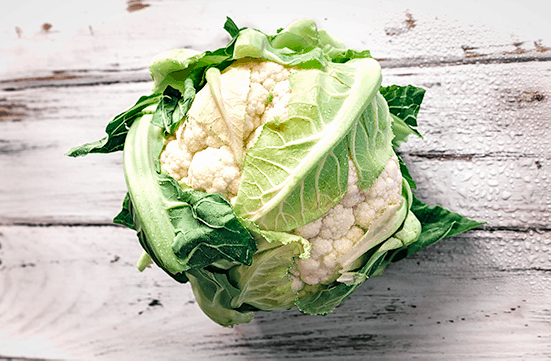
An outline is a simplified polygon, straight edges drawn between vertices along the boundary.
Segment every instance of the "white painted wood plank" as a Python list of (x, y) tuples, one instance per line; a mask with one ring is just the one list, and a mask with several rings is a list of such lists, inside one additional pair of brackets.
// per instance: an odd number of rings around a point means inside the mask
[(551, 151), (550, 131), (548, 125), (551, 118), (551, 61), (539, 62), (488, 64), (476, 64), (436, 67), (383, 69), (383, 85), (396, 84), (403, 85), (412, 84), (427, 89), (419, 116), (419, 130), (425, 137), (424, 141), (414, 137), (403, 147), (404, 151), (418, 151), (422, 149), (428, 152), (444, 152), (468, 155), (487, 155), (492, 154), (523, 155), (535, 158), (548, 157)]
[[(430, 204), (438, 204), (471, 217), (486, 221), (494, 227), (548, 228), (551, 221), (551, 134), (547, 126), (551, 112), (548, 92), (551, 87), (551, 62), (464, 65), (415, 69), (394, 68), (384, 70), (385, 83), (412, 84), (426, 88), (427, 92), (419, 116), (420, 130), (424, 138), (411, 137), (400, 149), (418, 183), (418, 195)], [(120, 153), (109, 155), (91, 155), (76, 160), (63, 155), (69, 148), (102, 138), (107, 121), (132, 104), (150, 89), (150, 82), (140, 82), (93, 86), (40, 87), (0, 93), (0, 103), (7, 109), (0, 124), (0, 167), (11, 170), (0, 178), (0, 198), (5, 206), (0, 209), (0, 222), (4, 224), (26, 223), (108, 223), (119, 210), (122, 199), (126, 193)]]
[(9, 171), (2, 174), (0, 181), (2, 188), (0, 196), (4, 205), (1, 209), (3, 222), (25, 222), (34, 218), (46, 223), (53, 222), (109, 222), (118, 211), (126, 190), (122, 166), (122, 152), (110, 155), (102, 155), (75, 159), (63, 155), (72, 147), (102, 138), (105, 134), (105, 126), (111, 118), (133, 104), (140, 96), (149, 92), (150, 83), (138, 83), (96, 87), (40, 88), (9, 94), (8, 102), (24, 108), (21, 120), (8, 120), (0, 123), (0, 163)]
[[(550, 26), (539, 1), (503, 2), (496, 8), (491, 1), (466, 0), (460, 3), (368, 1), (359, 6), (356, 0), (314, 2), (187, 1), (149, 0), (129, 11), (130, 1), (52, 0), (45, 2), (23, 0), (0, 5), (0, 170), (0, 272), (0, 359), (15, 357), (58, 359), (138, 360), (179, 358), (225, 360), (301, 358), (308, 359), (430, 359), (550, 359), (551, 224), (549, 123), (551, 78)], [(120, 154), (91, 156), (76, 160), (62, 155), (69, 147), (102, 137), (106, 122), (149, 90), (147, 63), (157, 52), (183, 46), (204, 50), (224, 45), (228, 38), (221, 26), (228, 14), (241, 26), (253, 26), (270, 33), (299, 17), (309, 17), (353, 48), (368, 48), (384, 67), (385, 83), (414, 84), (429, 90), (419, 118), (424, 140), (414, 139), (400, 150), (418, 181), (418, 196), (489, 223), (486, 228), (439, 243), (389, 268), (382, 277), (370, 280), (328, 317), (311, 317), (292, 311), (260, 313), (252, 323), (229, 329), (220, 328), (199, 311), (188, 285), (179, 285), (156, 268), (139, 274), (133, 265), (141, 251), (133, 231), (107, 225), (119, 209), (125, 190)]]
[(339, 38), (352, 48), (370, 49), (374, 57), (387, 60), (389, 64), (454, 62), (507, 58), (538, 59), (549, 59), (551, 43), (550, 26), (541, 9), (542, 5), (539, 0), (528, 0), (521, 3), (507, 1), (495, 7), (492, 0), (477, 1), (468, 0), (453, 4), (431, 1), (408, 1), (372, 0), (359, 3), (355, 0), (307, 1), (298, 2), (287, 0), (275, 2), (248, 1), (142, 1), (147, 6), (138, 11), (128, 11), (130, 2), (103, 0), (51, 0), (47, 2), (23, 0), (15, 3), (5, 2), (0, 6), (0, 80), (51, 75), (53, 71), (98, 70), (118, 71), (145, 67), (151, 57), (162, 51), (185, 46), (203, 50), (211, 49), (224, 45), (229, 38), (222, 27), (227, 15), (232, 17), (238, 25), (258, 28), (267, 33), (272, 33), (299, 18), (310, 18)]
[(157, 269), (149, 269), (140, 274), (133, 266), (140, 252), (134, 232), (116, 227), (0, 227), (0, 356), (18, 356), (76, 360), (173, 359), (186, 355), (187, 359), (233, 360), (299, 358), (322, 360), (342, 359), (363, 360), (368, 353), (371, 359), (488, 359), (492, 360), (543, 359), (551, 356), (549, 326), (551, 315), (548, 300), (551, 295), (551, 275), (549, 270), (551, 233), (547, 232), (520, 235), (515, 232), (499, 231), (491, 232), (479, 231), (444, 241), (390, 267), (382, 277), (371, 279), (332, 313), (325, 317), (305, 316), (295, 310), (259, 313), (253, 322), (230, 329), (219, 327), (202, 314), (195, 303), (189, 286), (177, 283)]

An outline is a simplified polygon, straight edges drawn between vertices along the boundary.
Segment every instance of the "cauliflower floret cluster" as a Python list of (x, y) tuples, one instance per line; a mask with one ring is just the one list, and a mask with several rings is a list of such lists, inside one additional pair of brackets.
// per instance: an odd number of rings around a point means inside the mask
[(241, 171), (236, 164), (232, 153), (228, 147), (224, 146), (217, 148), (208, 147), (198, 152), (194, 155), (189, 167), (188, 175), (186, 183), (194, 189), (201, 189), (209, 193), (219, 192), (226, 196), (235, 195), (239, 187), (240, 173)]
[(181, 149), (176, 137), (168, 137), (165, 148), (160, 157), (160, 161), (164, 168), (171, 176), (177, 180), (187, 177), (189, 167), (193, 158), (193, 155), (188, 148)]
[(350, 251), (369, 229), (371, 224), (378, 218), (382, 216), (387, 207), (401, 202), (402, 184), (402, 177), (397, 160), (395, 156), (388, 160), (383, 171), (368, 191), (364, 192), (357, 186), (358, 178), (357, 172), (353, 162), (349, 159), (349, 173), (347, 194), (343, 198), (340, 203), (320, 218), (294, 230), (294, 233), (308, 239), (312, 246), (309, 258), (297, 260), (297, 268), (293, 272), (294, 279), (292, 287), (296, 290), (302, 289), (303, 283), (312, 285), (332, 282), (337, 278), (340, 267), (337, 259)]
[(287, 118), (287, 109), (291, 94), (291, 91), (288, 78), (292, 71), (291, 69), (270, 61), (252, 62), (250, 82), (251, 83), (246, 112), (244, 133), (247, 140), (253, 132), (271, 119), (280, 118), (284, 119)]
[[(182, 181), (196, 190), (222, 193), (231, 200), (235, 198), (240, 183), (241, 173), (240, 164), (224, 140), (206, 124), (190, 115), (177, 130), (175, 136), (168, 138), (165, 143), (165, 147), (160, 157), (162, 167), (167, 173), (178, 181)], [(221, 76), (221, 81), (233, 82), (237, 78), (249, 90), (244, 92), (244, 97), (236, 102), (243, 102), (243, 112), (240, 116), (243, 123), (243, 149), (248, 150), (254, 143), (260, 134), (263, 124), (275, 118), (283, 119), (287, 117), (287, 109), (291, 94), (289, 76), (293, 70), (276, 63), (268, 61), (250, 61), (244, 62), (238, 61), (223, 72)], [(204, 92), (209, 92), (209, 87), (205, 86), (197, 95), (188, 114), (200, 113), (199, 107), (204, 107)], [(227, 89), (233, 88), (228, 85)]]
[(354, 209), (354, 215), (356, 219), (356, 223), (361, 227), (367, 229), (372, 222), (381, 216), (388, 205), (395, 204), (400, 201), (402, 178), (397, 159), (392, 157), (387, 163), (385, 168), (369, 190), (365, 195), (365, 200), (359, 203)]

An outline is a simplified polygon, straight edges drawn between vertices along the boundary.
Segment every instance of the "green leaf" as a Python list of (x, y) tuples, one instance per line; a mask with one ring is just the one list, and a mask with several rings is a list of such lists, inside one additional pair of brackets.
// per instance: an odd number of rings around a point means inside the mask
[(173, 116), (172, 114), (173, 123), (170, 129), (171, 130), (170, 134), (174, 134), (175, 131), (179, 126), (188, 112), (195, 98), (196, 94), (196, 89), (191, 79), (186, 79), (184, 82), (184, 91), (182, 97), (178, 102), (177, 106), (174, 111)]
[(290, 49), (296, 53), (305, 52), (309, 51), (311, 49), (320, 45), (320, 36), (316, 25), (314, 21), (305, 19), (305, 20), (296, 21), (271, 38), (271, 45), (276, 49)]
[[(176, 181), (167, 176), (165, 180), (161, 180), (161, 187), (166, 198), (172, 203), (168, 211), (169, 216), (176, 232), (172, 249), (182, 263), (191, 268), (202, 268), (221, 260), (225, 260), (247, 265), (251, 264), (253, 255), (256, 250), (256, 244), (249, 233), (237, 218), (228, 200), (218, 193), (208, 193), (191, 190), (181, 191), (177, 185)], [(174, 199), (176, 188), (178, 196)]]
[(412, 127), (417, 127), (417, 116), (425, 93), (424, 89), (412, 85), (404, 86), (392, 85), (387, 87), (381, 87), (380, 91), (386, 100), (387, 101), (390, 112), (402, 120), (408, 125)]
[(414, 196), (411, 209), (422, 224), (422, 231), (419, 239), (408, 247), (407, 252), (407, 256), (411, 255), (444, 238), (454, 236), (485, 224), (485, 222), (479, 222), (468, 218), (439, 206), (431, 207)]
[(424, 89), (410, 85), (406, 86), (391, 85), (387, 87), (381, 87), (380, 92), (386, 100), (394, 121), (392, 126), (395, 137), (392, 142), (395, 148), (399, 147), (402, 143), (406, 142), (409, 136), (413, 134), (422, 138), (422, 135), (416, 130), (417, 124), (417, 116), (425, 93)]
[(179, 102), (182, 98), (182, 94), (177, 90), (168, 85), (159, 101), (158, 105), (150, 123), (163, 129), (168, 134), (173, 134), (185, 114), (181, 112), (176, 113), (176, 120), (174, 116), (177, 109), (179, 109)]
[[(304, 250), (302, 242), (295, 240), (289, 240), (282, 242), (277, 238), (270, 241), (266, 240), (260, 242), (258, 250), (253, 257), (252, 266), (239, 266), (230, 270), (230, 278), (241, 293), (232, 300), (232, 306), (238, 308), (245, 304), (264, 310), (288, 309), (293, 307), (297, 297), (297, 292), (292, 290), (292, 276), (289, 272), (295, 261)], [(293, 235), (280, 232), (271, 232), (278, 233), (284, 237)]]
[(260, 58), (273, 61), (284, 65), (295, 66), (300, 66), (306, 68), (311, 68), (322, 69), (328, 64), (328, 60), (324, 55), (322, 49), (318, 47), (309, 47), (303, 48), (297, 47), (293, 42), (287, 45), (295, 47), (298, 51), (287, 47), (277, 48), (271, 44), (273, 43), (280, 34), (273, 38), (257, 30), (249, 28), (242, 29), (238, 36), (234, 38), (235, 42), (233, 52), (233, 60), (244, 58)]
[[(366, 50), (359, 51), (351, 49), (347, 49), (344, 43), (339, 39), (329, 34), (327, 31), (318, 29), (314, 21), (306, 19), (302, 19), (293, 23), (286, 28), (279, 31), (277, 35), (268, 37), (271, 41), (271, 45), (277, 49), (290, 49), (298, 54), (311, 52), (310, 55), (317, 54), (311, 51), (316, 48), (321, 49), (324, 57), (335, 63), (344, 63), (352, 59), (361, 58), (367, 58), (371, 57), (370, 52)], [(320, 59), (320, 65), (324, 62)]]
[(416, 129), (405, 123), (402, 119), (398, 117), (393, 114), (390, 114), (393, 120), (392, 125), (392, 129), (394, 136), (392, 143), (394, 148), (398, 148), (401, 144), (407, 142), (409, 135), (415, 135), (422, 138), (422, 136)]
[(394, 155), (392, 144), (393, 135), (391, 125), (392, 120), (390, 117), (387, 105), (383, 97), (377, 93), (360, 117), (354, 128), (347, 137), (350, 151), (350, 156), (356, 167), (358, 174), (358, 186), (366, 193), (384, 169), (389, 158)]
[(227, 17), (224, 25), (224, 29), (229, 33), (232, 38), (236, 36), (239, 32), (240, 30), (235, 23), (230, 17)]
[(241, 225), (228, 201), (219, 194), (212, 194), (191, 190), (182, 190), (176, 180), (159, 172), (159, 156), (164, 144), (163, 130), (150, 124), (151, 116), (147, 115), (137, 120), (130, 129), (124, 151), (124, 168), (130, 199), (131, 211), (134, 217), (134, 225), (139, 227), (138, 233), (142, 246), (155, 262), (173, 276), (191, 268), (201, 268), (221, 260), (240, 263), (250, 264), (256, 245), (248, 231)]
[[(385, 260), (373, 275), (379, 276), (382, 272), (390, 263), (399, 261), (418, 252), (427, 247), (445, 238), (457, 235), (473, 229), (485, 224), (468, 218), (461, 215), (438, 206), (431, 207), (414, 196), (411, 208), (411, 212), (421, 225), (421, 231), (416, 241), (412, 242), (406, 242), (405, 246), (395, 250), (386, 255)], [(412, 228), (416, 227), (415, 222), (410, 222), (413, 223)]]
[(393, 237), (399, 240), (403, 245), (408, 246), (419, 239), (419, 237), (422, 231), (422, 225), (411, 209), (408, 212), (407, 216), (401, 229), (394, 234)]
[(337, 204), (346, 192), (348, 173), (348, 149), (346, 136), (354, 126), (360, 115), (376, 94), (381, 80), (379, 65), (373, 59), (356, 59), (344, 64), (333, 64), (324, 71), (315, 69), (301, 70), (292, 75), (290, 82), (292, 92), (287, 119), (277, 119), (266, 123), (255, 145), (247, 152), (243, 168), (241, 184), (236, 201), (235, 209), (238, 216), (254, 220), (261, 228), (277, 231), (288, 231), (315, 220)]
[(347, 49), (344, 44), (341, 40), (334, 37), (329, 34), (324, 30), (319, 30), (318, 33), (319, 37), (320, 45), (323, 49), (324, 54), (326, 54), (333, 62), (338, 63), (344, 63), (352, 59), (359, 58), (370, 58), (371, 56), (369, 50), (365, 50), (359, 51), (352, 49)]
[(416, 184), (410, 173), (408, 168), (406, 164), (403, 160), (401, 156), (397, 154), (398, 162), (399, 160), (400, 169), (403, 179), (405, 179), (408, 183), (411, 189), (417, 189)]
[(133, 215), (131, 211), (131, 201), (128, 192), (123, 200), (122, 209), (119, 213), (113, 220), (114, 224), (119, 224), (127, 227), (131, 229), (136, 230), (136, 226)]
[(195, 269), (185, 272), (188, 276), (195, 298), (198, 304), (206, 315), (219, 324), (226, 327), (230, 327), (242, 323), (248, 323), (253, 319), (254, 315), (253, 311), (235, 309), (231, 304), (232, 300), (239, 295), (240, 291), (229, 282), (226, 274), (213, 272), (203, 269)]
[[(184, 95), (184, 99), (190, 99), (186, 96), (186, 92), (193, 95), (203, 87), (205, 83), (204, 74), (208, 68), (213, 67), (223, 70), (233, 62), (232, 57), (235, 40), (232, 40), (226, 47), (220, 48), (214, 51), (206, 51), (202, 53), (176, 50), (165, 53), (154, 60), (149, 67), (153, 80), (153, 91), (161, 93), (169, 86), (180, 91)], [(193, 93), (190, 92), (193, 87)]]
[(182, 283), (186, 283), (188, 280), (187, 276), (183, 273), (173, 272), (164, 265), (166, 264), (162, 259), (158, 258), (152, 247), (150, 246), (151, 240), (148, 240), (146, 235), (143, 229), (139, 218), (135, 211), (129, 194), (127, 193), (123, 202), (123, 207), (120, 213), (115, 217), (114, 222), (125, 226), (136, 231), (138, 239), (145, 252), (140, 258), (137, 264), (137, 267), (141, 272), (151, 261), (166, 272), (170, 276), (178, 282)]
[(128, 131), (135, 120), (145, 114), (145, 109), (157, 103), (160, 97), (159, 93), (146, 96), (142, 96), (132, 107), (121, 113), (108, 123), (106, 130), (107, 136), (98, 141), (88, 143), (71, 149), (65, 154), (74, 157), (84, 156), (91, 153), (109, 153), (121, 150), (123, 149)]

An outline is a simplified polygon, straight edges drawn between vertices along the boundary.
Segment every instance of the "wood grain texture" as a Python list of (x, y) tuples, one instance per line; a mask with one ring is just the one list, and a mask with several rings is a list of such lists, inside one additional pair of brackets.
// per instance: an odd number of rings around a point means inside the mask
[[(551, 358), (551, 145), (549, 126), (551, 119), (551, 30), (539, 1), (507, 2), (496, 8), (489, 0), (456, 3), (369, 1), (360, 6), (356, 0), (311, 2), (189, 1), (160, 0), (136, 1), (50, 0), (46, 2), (28, 1), (0, 5), (0, 142), (0, 272), (0, 359), (75, 360), (289, 360), (386, 360), (411, 359), (434, 360), (542, 360)], [(371, 279), (327, 317), (305, 316), (295, 310), (259, 313), (252, 322), (229, 329), (219, 327), (201, 313), (189, 286), (176, 283), (157, 268), (138, 273), (134, 265), (141, 252), (134, 232), (111, 224), (125, 194), (121, 153), (71, 159), (63, 155), (72, 146), (102, 138), (106, 122), (151, 89), (147, 63), (159, 52), (183, 46), (203, 50), (224, 46), (228, 38), (221, 26), (228, 15), (240, 26), (253, 26), (270, 33), (300, 17), (309, 17), (353, 48), (370, 49), (383, 67), (384, 84), (412, 84), (428, 89), (419, 118), (423, 139), (413, 138), (399, 149), (417, 182), (418, 197), (488, 223), (482, 228), (444, 241), (389, 267), (382, 277)]]
[(195, 302), (189, 286), (177, 284), (157, 269), (149, 269), (140, 274), (133, 266), (139, 253), (134, 233), (119, 227), (1, 227), (0, 276), (3, 299), (0, 309), (0, 317), (8, 329), (0, 328), (0, 349), (6, 354), (65, 359), (173, 359), (181, 355), (194, 355), (188, 359), (280, 359), (297, 358), (330, 360), (341, 357), (352, 359), (396, 359), (404, 357), (435, 358), (445, 357), (471, 359), (484, 355), (491, 359), (537, 359), (551, 356), (549, 328), (551, 313), (547, 300), (551, 279), (551, 270), (543, 268), (549, 261), (550, 232), (524, 235), (503, 231), (477, 231), (439, 243), (423, 252), (390, 267), (385, 274), (366, 283), (333, 313), (325, 317), (305, 316), (294, 310), (258, 314), (253, 322), (226, 329), (215, 325), (202, 314)]
[[(431, 204), (439, 204), (456, 211), (462, 210), (465, 215), (486, 221), (493, 227), (548, 228), (551, 223), (551, 186), (549, 176), (551, 142), (547, 126), (551, 112), (551, 102), (543, 95), (541, 99), (533, 94), (544, 94), (551, 88), (550, 62), (540, 63), (518, 63), (448, 66), (417, 69), (393, 68), (384, 71), (385, 84), (412, 84), (426, 88), (427, 92), (419, 118), (422, 139), (412, 137), (400, 150), (419, 183), (418, 195)], [(63, 156), (71, 147), (103, 137), (106, 122), (148, 92), (151, 82), (122, 82), (108, 85), (78, 86), (68, 83), (63, 86), (35, 87), (4, 93), (3, 103), (7, 114), (0, 124), (0, 167), (7, 169), (17, 168), (17, 172), (0, 179), (0, 187), (11, 195), (4, 200), (7, 207), (0, 208), (0, 223), (7, 224), (30, 222), (45, 224), (54, 223), (108, 223), (117, 212), (125, 193), (125, 186), (121, 166), (122, 154), (94, 155), (77, 160)], [(512, 74), (527, 74), (520, 82), (512, 81)], [(82, 203), (91, 205), (85, 208), (79, 207)]]

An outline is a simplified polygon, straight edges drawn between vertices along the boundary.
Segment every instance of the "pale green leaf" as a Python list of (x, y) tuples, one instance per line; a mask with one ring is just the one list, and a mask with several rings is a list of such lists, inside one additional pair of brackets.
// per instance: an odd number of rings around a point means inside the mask
[(264, 229), (287, 231), (303, 225), (318, 218), (338, 203), (346, 192), (348, 173), (348, 146), (346, 137), (379, 88), (381, 78), (379, 65), (373, 59), (356, 59), (344, 64), (333, 64), (324, 71), (316, 69), (301, 70), (289, 77), (292, 92), (287, 119), (277, 119), (266, 123), (257, 142), (247, 153), (244, 164), (241, 185), (235, 205), (236, 213), (242, 217), (252, 219)]

